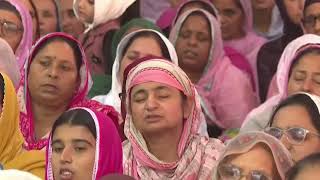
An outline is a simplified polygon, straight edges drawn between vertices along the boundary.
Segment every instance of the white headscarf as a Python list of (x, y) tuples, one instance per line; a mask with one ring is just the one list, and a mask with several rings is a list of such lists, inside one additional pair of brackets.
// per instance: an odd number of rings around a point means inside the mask
[[(116, 19), (122, 15), (129, 6), (135, 2), (135, 0), (95, 0), (94, 3), (94, 15), (93, 22), (92, 24), (88, 24), (88, 29), (87, 27), (86, 32), (92, 29), (98, 25), (108, 22), (108, 21)], [(79, 17), (78, 14), (78, 8), (79, 0), (74, 0), (73, 3), (73, 8), (76, 16)]]
[(27, 172), (16, 170), (10, 169), (12, 170), (0, 170), (0, 179), (3, 180), (41, 180), (40, 178), (31, 174)]

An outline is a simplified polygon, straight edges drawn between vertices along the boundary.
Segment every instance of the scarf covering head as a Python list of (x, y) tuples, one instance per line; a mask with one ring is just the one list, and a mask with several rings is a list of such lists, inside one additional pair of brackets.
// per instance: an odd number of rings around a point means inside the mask
[(141, 29), (151, 29), (159, 32), (162, 33), (161, 29), (155, 25), (155, 24), (148, 20), (141, 18), (137, 18), (133, 19), (121, 27), (114, 35), (112, 41), (112, 56), (114, 60), (116, 56), (117, 47), (122, 39), (127, 33), (128, 35), (128, 31), (134, 28)]
[(287, 93), (288, 83), (290, 70), (293, 63), (296, 58), (301, 52), (310, 48), (320, 48), (320, 37), (316, 35), (311, 34), (307, 34), (300, 37), (296, 39), (287, 45), (279, 61), (277, 71), (275, 76), (277, 85), (278, 92), (279, 93), (269, 99), (264, 103), (257, 108), (252, 111), (247, 117), (244, 123), (243, 123), (241, 131), (244, 132), (252, 130), (256, 130), (265, 128), (271, 116), (272, 109), (282, 100), (288, 96)]
[(20, 73), (18, 63), (16, 60), (16, 58), (9, 44), (4, 40), (0, 38), (0, 62), (1, 60), (0, 67), (0, 71), (5, 73), (9, 76), (13, 83), (16, 88), (18, 87), (20, 79)]
[(127, 110), (124, 130), (128, 140), (124, 144), (124, 173), (139, 179), (206, 179), (210, 177), (212, 170), (216, 166), (216, 161), (224, 145), (219, 140), (202, 137), (197, 135), (198, 128), (201, 120), (201, 114), (200, 101), (193, 85), (184, 72), (176, 65), (164, 59), (159, 58), (157, 59), (151, 59), (144, 61), (133, 67), (127, 67), (133, 69), (126, 69), (127, 75), (125, 86), (125, 99), (126, 109), (130, 109), (130, 93), (132, 88), (136, 85), (147, 82), (156, 82), (176, 88), (188, 97), (189, 101), (192, 101), (192, 108), (189, 116), (184, 120), (184, 124), (177, 151), (178, 159), (176, 162), (164, 162), (158, 159), (152, 154), (148, 150), (147, 144), (142, 135), (136, 128), (133, 122), (132, 114)]
[[(87, 111), (91, 116), (94, 121), (95, 126), (96, 130), (96, 147), (94, 164), (93, 171), (93, 175), (92, 180), (100, 179), (103, 176), (114, 173), (118, 173), (122, 174), (123, 169), (122, 164), (122, 149), (121, 140), (117, 131), (117, 129), (112, 122), (112, 120), (103, 113), (95, 111), (85, 108), (76, 107), (69, 110), (74, 110), (81, 109)], [(46, 166), (46, 180), (54, 180), (52, 165), (52, 145), (51, 147), (52, 139), (52, 133), (50, 136), (49, 142), (47, 146), (46, 159), (47, 157)]]
[(20, 15), (23, 27), (23, 34), (20, 42), (15, 52), (15, 55), (18, 62), (19, 68), (19, 70), (23, 71), (23, 68), (26, 60), (29, 54), (29, 50), (31, 49), (32, 45), (33, 38), (32, 25), (32, 19), (28, 11), (23, 7), (19, 1), (20, 0), (5, 0), (7, 1), (13, 6), (14, 6), (19, 13)]
[(121, 101), (118, 94), (122, 92), (122, 85), (120, 81), (119, 71), (122, 58), (123, 58), (124, 54), (125, 47), (127, 46), (131, 39), (133, 39), (138, 33), (143, 32), (153, 32), (155, 35), (160, 37), (166, 46), (169, 52), (170, 58), (170, 59), (173, 63), (178, 64), (178, 58), (175, 49), (169, 40), (163, 35), (159, 32), (155, 30), (149, 29), (142, 29), (133, 32), (125, 36), (120, 42), (117, 48), (116, 58), (113, 64), (112, 71), (112, 86), (110, 91), (107, 95), (99, 96), (92, 98), (104, 104), (107, 104), (113, 106), (119, 113), (120, 111)]
[[(87, 24), (88, 26), (86, 32), (95, 27), (99, 25), (118, 18), (124, 13), (129, 6), (135, 2), (135, 0), (97, 0), (95, 1), (94, 2), (94, 12), (93, 23), (91, 24)], [(79, 0), (74, 0), (73, 3), (73, 8), (76, 16), (79, 17), (78, 8), (79, 4)]]
[(36, 55), (35, 52), (38, 48), (42, 47), (45, 42), (52, 38), (60, 37), (61, 38), (70, 40), (76, 43), (81, 52), (82, 56), (82, 62), (79, 73), (79, 78), (80, 84), (70, 103), (69, 108), (76, 107), (85, 107), (95, 109), (101, 112), (103, 112), (109, 116), (113, 116), (113, 120), (117, 123), (118, 119), (118, 115), (117, 114), (112, 107), (104, 106), (99, 103), (95, 101), (87, 100), (86, 97), (92, 85), (91, 77), (88, 66), (87, 61), (82, 48), (79, 42), (71, 36), (61, 32), (57, 32), (48, 34), (37, 41), (37, 42), (32, 49), (30, 55), (26, 64), (25, 65), (25, 73), (23, 78), (20, 83), (18, 92), (18, 96), (20, 101), (21, 108), (20, 121), (20, 125), (21, 131), (24, 136), (25, 140), (25, 147), (27, 150), (36, 149), (41, 149), (46, 146), (48, 138), (44, 138), (40, 140), (35, 140), (34, 135), (34, 130), (32, 106), (32, 101), (29, 90), (28, 85), (28, 74), (30, 66), (33, 60)]
[[(232, 156), (246, 153), (250, 151), (253, 147), (259, 144), (263, 144), (267, 146), (271, 152), (276, 166), (277, 171), (280, 176), (283, 180), (285, 179), (285, 173), (293, 166), (293, 162), (291, 158), (291, 154), (290, 153), (282, 143), (277, 139), (272, 136), (267, 134), (263, 132), (257, 132), (250, 132), (245, 134), (239, 135), (228, 143), (219, 161), (218, 166), (223, 163), (226, 158)], [(216, 169), (213, 179), (218, 179), (219, 175)]]

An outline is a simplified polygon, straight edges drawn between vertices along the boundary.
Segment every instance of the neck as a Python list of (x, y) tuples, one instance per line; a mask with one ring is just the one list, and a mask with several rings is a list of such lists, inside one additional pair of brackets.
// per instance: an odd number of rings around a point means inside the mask
[(165, 132), (160, 135), (158, 134), (153, 135), (146, 138), (144, 139), (146, 140), (149, 152), (151, 153), (160, 160), (164, 162), (175, 162), (179, 159), (177, 149), (178, 151), (178, 146), (180, 139), (180, 135), (182, 134), (182, 130), (178, 131), (175, 129), (174, 131), (170, 132)]
[(193, 84), (197, 84), (200, 79), (201, 79), (203, 72), (200, 72), (190, 71), (186, 69), (184, 70)]
[(40, 139), (42, 138), (50, 132), (52, 127), (54, 123), (61, 114), (66, 111), (67, 107), (68, 106), (50, 106), (38, 103), (33, 102), (32, 107), (33, 116), (34, 124), (35, 137), (36, 139)]
[(272, 21), (272, 13), (273, 9), (271, 7), (271, 9), (253, 10), (253, 14), (254, 19), (253, 21), (255, 29), (259, 31), (264, 33), (268, 32)]

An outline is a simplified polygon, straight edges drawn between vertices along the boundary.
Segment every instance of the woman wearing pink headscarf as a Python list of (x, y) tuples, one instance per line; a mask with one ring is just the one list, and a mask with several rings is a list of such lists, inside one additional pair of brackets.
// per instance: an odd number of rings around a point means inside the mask
[(25, 72), (24, 79), (20, 84), (18, 95), (20, 103), (20, 129), (25, 139), (24, 148), (28, 150), (37, 149), (41, 149), (45, 147), (48, 141), (48, 134), (55, 120), (64, 112), (70, 108), (75, 107), (85, 107), (99, 111), (104, 113), (112, 119), (117, 126), (118, 124), (118, 114), (112, 107), (98, 103), (98, 102), (86, 99), (86, 96), (91, 87), (92, 83), (85, 55), (78, 41), (66, 34), (62, 33), (52, 33), (43, 37), (37, 42), (32, 50), (27, 62)]
[[(22, 70), (30, 49), (31, 49), (33, 36), (32, 25), (32, 19), (29, 13), (25, 8), (25, 7), (21, 5), (19, 1), (15, 0), (5, 0), (0, 2), (0, 6), (1, 14), (0, 12), (1, 22), (1, 28), (4, 29), (4, 22), (9, 23), (7, 22), (14, 23), (11, 28), (7, 30), (5, 34), (2, 34), (5, 32), (1, 31), (1, 36), (3, 39), (7, 41), (13, 50), (19, 65), (19, 69)], [(8, 19), (8, 17), (3, 14), (4, 12), (13, 14), (17, 17), (15, 19)]]
[(247, 117), (241, 128), (241, 132), (246, 132), (254, 130), (261, 130), (266, 128), (275, 107), (280, 101), (284, 99), (289, 95), (302, 91), (302, 92), (306, 92), (320, 96), (320, 91), (318, 78), (320, 73), (320, 63), (319, 59), (320, 49), (320, 37), (316, 35), (308, 34), (300, 37), (291, 42), (285, 49), (281, 57), (278, 65), (278, 69), (276, 75), (278, 94), (277, 94), (269, 99), (264, 103), (257, 108), (252, 111)]
[(46, 171), (46, 180), (63, 179), (97, 180), (106, 175), (116, 173), (122, 173), (123, 169), (122, 164), (122, 148), (121, 141), (116, 128), (109, 117), (102, 113), (91, 110), (87, 108), (74, 108), (62, 114), (55, 122), (52, 129), (51, 134), (47, 148)]
[[(214, 5), (218, 9), (220, 18), (222, 31), (222, 35), (224, 42), (225, 46), (233, 48), (246, 57), (250, 64), (253, 72), (255, 81), (256, 89), (258, 90), (257, 64), (257, 54), (260, 48), (267, 40), (257, 35), (254, 30), (253, 25), (253, 16), (252, 5), (250, 0), (213, 0)], [(229, 13), (228, 9), (232, 11), (232, 13)]]
[[(221, 38), (221, 32), (220, 27), (216, 19), (209, 13), (201, 9), (193, 9), (182, 14), (173, 28), (170, 35), (170, 39), (177, 50), (179, 61), (179, 65), (186, 73), (195, 85), (202, 99), (202, 106), (207, 116), (207, 123), (212, 126), (218, 126), (221, 130), (232, 128), (239, 128), (246, 116), (257, 104), (257, 98), (252, 84), (248, 75), (233, 65), (230, 60), (225, 54), (223, 47), (223, 42)], [(207, 24), (206, 27), (202, 25)], [(196, 25), (193, 23), (199, 23)]]
[(123, 143), (124, 173), (137, 179), (184, 179), (193, 180), (210, 178), (212, 172), (215, 167), (220, 154), (224, 146), (219, 140), (210, 138), (202, 137), (197, 134), (198, 128), (202, 117), (200, 103), (195, 89), (192, 83), (182, 69), (167, 60), (160, 58), (151, 58), (142, 62), (129, 65), (125, 71), (125, 79), (124, 90), (122, 94), (123, 102), (122, 114), (125, 119), (125, 133), (128, 140)]

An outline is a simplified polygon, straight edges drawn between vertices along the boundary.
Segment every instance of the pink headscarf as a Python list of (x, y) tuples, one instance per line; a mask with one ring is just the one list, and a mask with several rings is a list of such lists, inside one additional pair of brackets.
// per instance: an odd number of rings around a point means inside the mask
[(125, 99), (126, 109), (129, 109), (130, 101), (130, 94), (131, 90), (135, 85), (147, 82), (158, 82), (178, 89), (185, 95), (192, 98), (192, 109), (188, 118), (184, 120), (183, 129), (178, 146), (177, 153), (179, 159), (175, 162), (164, 162), (156, 158), (148, 149), (147, 144), (141, 133), (136, 128), (133, 122), (131, 112), (127, 111), (125, 123), (125, 134), (128, 139), (124, 144), (124, 173), (132, 176), (138, 179), (186, 179), (190, 180), (201, 179), (206, 179), (210, 178), (214, 167), (216, 166), (216, 161), (224, 145), (218, 140), (197, 136), (198, 129), (201, 119), (201, 113), (200, 102), (195, 89), (185, 73), (176, 65), (163, 59), (148, 59), (129, 70), (125, 87), (126, 95)]
[(224, 45), (227, 47), (230, 47), (236, 50), (240, 53), (245, 56), (250, 64), (253, 71), (254, 76), (255, 80), (256, 88), (258, 90), (257, 68), (257, 55), (261, 47), (266, 41), (266, 39), (257, 35), (254, 31), (253, 24), (253, 14), (252, 5), (250, 0), (239, 0), (243, 10), (245, 17), (245, 21), (244, 26), (243, 28), (246, 34), (243, 38), (239, 39), (229, 40), (224, 41)]
[(92, 85), (91, 77), (88, 66), (87, 61), (82, 48), (79, 42), (71, 36), (64, 33), (56, 32), (54, 33), (50, 33), (38, 40), (32, 49), (29, 57), (25, 67), (25, 73), (23, 79), (21, 80), (18, 92), (19, 101), (21, 107), (20, 120), (20, 125), (21, 131), (25, 139), (25, 148), (28, 150), (37, 149), (41, 149), (46, 146), (48, 139), (44, 138), (38, 141), (35, 140), (34, 135), (34, 131), (33, 116), (31, 98), (28, 86), (28, 76), (29, 68), (35, 56), (35, 51), (43, 45), (48, 39), (59, 37), (70, 40), (76, 43), (81, 51), (82, 55), (82, 63), (79, 74), (81, 83), (74, 96), (70, 103), (69, 108), (76, 107), (85, 107), (99, 111), (104, 113), (109, 116), (113, 116), (113, 119), (116, 125), (118, 124), (118, 114), (111, 106), (103, 105), (95, 101), (85, 99)]
[[(239, 128), (247, 114), (257, 105), (257, 98), (250, 77), (244, 72), (240, 70), (232, 64), (229, 58), (225, 54), (223, 41), (222, 39), (220, 26), (217, 20), (211, 14), (204, 10), (195, 8), (186, 12), (181, 15), (172, 29), (170, 35), (170, 41), (175, 45), (178, 39), (179, 33), (183, 24), (190, 15), (195, 12), (200, 12), (207, 18), (210, 23), (212, 41), (207, 65), (200, 80), (197, 82), (196, 87), (202, 99), (202, 103), (201, 104), (204, 111), (207, 116), (208, 123), (216, 125), (223, 129), (232, 128)], [(229, 98), (230, 94), (234, 96), (233, 98)], [(242, 107), (237, 106), (242, 103)]]
[(23, 71), (23, 68), (26, 60), (29, 54), (29, 50), (31, 49), (32, 45), (33, 36), (32, 27), (32, 19), (27, 9), (24, 8), (19, 1), (20, 0), (5, 0), (7, 1), (16, 8), (16, 9), (20, 14), (23, 26), (23, 34), (20, 42), (18, 47), (15, 52), (16, 59), (17, 59), (20, 70)]
[(242, 124), (241, 132), (245, 132), (255, 130), (260, 130), (266, 127), (268, 122), (271, 118), (272, 110), (280, 101), (284, 99), (288, 96), (287, 92), (289, 76), (289, 72), (292, 64), (296, 57), (300, 52), (309, 48), (316, 47), (320, 48), (320, 37), (316, 35), (311, 34), (307, 34), (300, 37), (288, 44), (283, 53), (281, 57), (279, 62), (277, 71), (275, 76), (277, 81), (278, 94), (274, 96), (269, 99), (264, 103), (257, 108), (252, 111), (247, 117), (243, 125)]
[[(91, 116), (94, 121), (96, 129), (96, 148), (95, 157), (92, 180), (100, 179), (103, 176), (114, 173), (122, 173), (123, 169), (122, 164), (122, 149), (121, 140), (119, 136), (116, 128), (112, 122), (112, 119), (111, 119), (103, 113), (94, 111), (90, 109), (86, 108), (77, 108), (69, 109), (74, 110), (81, 109), (87, 111)], [(46, 163), (46, 180), (54, 180), (52, 165), (52, 149), (51, 145), (52, 139), (52, 135), (51, 133), (47, 147), (46, 158), (47, 158)]]

